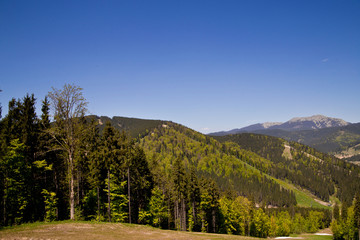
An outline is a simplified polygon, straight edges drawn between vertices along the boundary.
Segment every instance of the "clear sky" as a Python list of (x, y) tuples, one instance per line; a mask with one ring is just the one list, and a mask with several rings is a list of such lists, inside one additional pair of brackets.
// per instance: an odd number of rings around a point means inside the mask
[(11, 98), (22, 98), (28, 93), (35, 93), (40, 111), (40, 102), (52, 87), (61, 88), (66, 83), (76, 84), (84, 89), (84, 94), (89, 102), (89, 112), (96, 115), (117, 116), (170, 120), (205, 133), (243, 127), (254, 123), (270, 121), (286, 121), (293, 117), (300, 117), (320, 114), (360, 123), (360, 1), (354, 0), (248, 0), (216, 0), (196, 0), (88, 1), (22, 1), (0, 0), (0, 90), (0, 99), (4, 116), (7, 112), (8, 102)]

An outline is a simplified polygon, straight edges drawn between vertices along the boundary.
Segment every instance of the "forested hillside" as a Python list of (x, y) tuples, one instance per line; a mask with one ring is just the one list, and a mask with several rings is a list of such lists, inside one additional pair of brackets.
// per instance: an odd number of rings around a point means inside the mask
[(222, 142), (230, 141), (236, 143), (242, 148), (256, 153), (272, 162), (271, 167), (271, 171), (267, 170), (268, 173), (276, 178), (288, 180), (297, 185), (307, 189), (320, 198), (325, 201), (329, 201), (329, 197), (336, 192), (336, 196), (342, 201), (351, 202), (355, 193), (360, 190), (360, 167), (354, 165), (330, 155), (322, 153), (310, 147), (294, 142), (288, 142), (279, 138), (269, 136), (254, 134), (244, 133), (242, 134), (229, 135), (215, 138)]
[(42, 102), (41, 116), (37, 116), (35, 107), (36, 99), (34, 95), (27, 95), (22, 99), (10, 100), (8, 113), (0, 122), (0, 170), (1, 226), (6, 226), (38, 221), (54, 221), (64, 219), (138, 223), (169, 229), (237, 234), (260, 237), (289, 235), (290, 233), (315, 232), (320, 228), (328, 227), (333, 217), (328, 209), (298, 208), (294, 193), (277, 179), (284, 179), (309, 190), (326, 201), (333, 192), (342, 200), (341, 218), (335, 214), (334, 226), (341, 230), (342, 235), (356, 233), (357, 225), (349, 225), (360, 212), (356, 207), (360, 197), (353, 201), (359, 182), (359, 168), (300, 144), (290, 143), (274, 138), (254, 135), (240, 136), (236, 139), (215, 139), (173, 122), (124, 118), (86, 117), (87, 103), (79, 86), (65, 85), (63, 89), (53, 89)]
[(106, 116), (102, 116), (90, 115), (91, 116), (87, 116), (87, 118), (93, 120), (97, 123), (101, 133), (105, 126), (105, 122), (110, 122), (112, 126), (119, 130), (120, 131), (126, 131), (126, 133), (130, 136), (134, 138), (137, 138), (142, 137), (147, 134), (149, 130), (154, 128), (160, 125), (166, 121), (158, 120), (147, 120), (135, 118), (129, 118), (116, 116), (111, 118)]
[(282, 206), (294, 206), (296, 203), (293, 193), (282, 188), (275, 182), (271, 180), (258, 170), (246, 163), (243, 159), (252, 159), (256, 162), (263, 163), (268, 163), (268, 161), (253, 153), (236, 147), (229, 144), (222, 144), (211, 138), (189, 129), (183, 126), (173, 123), (169, 123), (162, 125), (155, 129), (147, 136), (140, 141), (140, 145), (148, 155), (150, 163), (152, 161), (160, 174), (156, 179), (161, 182), (165, 182), (171, 172), (172, 166), (177, 159), (181, 159), (182, 163), (187, 171), (194, 169), (195, 174), (199, 177), (206, 177), (214, 180), (222, 191), (234, 191), (238, 194), (255, 199), (256, 203), (267, 205)]
[(249, 133), (261, 134), (271, 136), (277, 137), (285, 139), (289, 141), (293, 141), (298, 142), (312, 147), (322, 152), (335, 154), (336, 153), (340, 153), (347, 150), (352, 147), (357, 146), (360, 142), (360, 123), (356, 123), (354, 124), (350, 124), (346, 126), (325, 128), (320, 129), (308, 130), (292, 131), (288, 131), (281, 129), (268, 129), (252, 131), (249, 131)]

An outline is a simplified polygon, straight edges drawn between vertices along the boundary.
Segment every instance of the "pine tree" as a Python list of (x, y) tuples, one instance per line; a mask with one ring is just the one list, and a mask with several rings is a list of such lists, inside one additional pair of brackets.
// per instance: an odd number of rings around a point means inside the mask
[[(97, 220), (100, 221), (101, 217), (101, 205), (102, 187), (105, 182), (107, 172), (105, 168), (104, 159), (101, 154), (102, 144), (100, 135), (98, 127), (97, 127), (94, 122), (90, 125), (90, 129), (88, 137), (88, 141), (89, 145), (88, 148), (89, 154), (88, 152), (89, 164), (89, 173), (88, 180), (91, 187), (96, 189), (96, 208)], [(92, 211), (89, 208), (88, 211)]]
[(125, 162), (127, 170), (128, 191), (129, 207), (129, 223), (131, 218), (133, 223), (138, 223), (139, 213), (140, 209), (144, 210), (149, 203), (151, 196), (151, 191), (153, 187), (153, 178), (148, 166), (145, 153), (139, 146), (134, 146), (134, 142), (130, 141), (127, 151), (128, 151)]
[(174, 162), (172, 170), (173, 181), (174, 187), (174, 215), (175, 225), (177, 230), (186, 231), (187, 227), (186, 226), (186, 204), (185, 202), (187, 194), (186, 190), (187, 188), (187, 181), (183, 164), (179, 156)]

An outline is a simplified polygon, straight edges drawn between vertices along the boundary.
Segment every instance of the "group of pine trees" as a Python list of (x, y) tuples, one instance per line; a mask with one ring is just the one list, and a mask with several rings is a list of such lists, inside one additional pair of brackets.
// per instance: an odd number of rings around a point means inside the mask
[[(27, 95), (22, 99), (12, 99), (6, 116), (0, 120), (0, 226), (16, 225), (26, 222), (64, 220), (62, 219), (139, 223), (170, 229), (236, 234), (261, 237), (287, 235), (291, 233), (312, 232), (329, 225), (331, 220), (330, 211), (295, 207), (296, 201), (293, 193), (283, 189), (277, 184), (266, 177), (258, 170), (244, 163), (253, 157), (250, 152), (219, 143), (213, 139), (187, 130), (178, 125), (170, 126), (178, 130), (171, 130), (168, 125), (160, 125), (158, 130), (147, 132), (143, 138), (133, 139), (124, 132), (120, 132), (109, 123), (104, 123), (102, 127), (92, 118), (86, 117), (87, 103), (82, 93), (82, 89), (73, 85), (65, 85), (63, 89), (53, 89), (42, 102), (41, 116), (37, 116), (35, 107), (36, 101), (34, 95)], [(331, 226), (345, 226), (349, 220), (341, 215), (341, 219), (335, 217), (336, 221)], [(166, 138), (172, 134), (177, 136), (173, 138)], [(169, 151), (172, 157), (167, 159)], [(352, 217), (350, 208), (348, 216)], [(269, 204), (276, 208), (268, 208)]]
[(338, 205), (335, 205), (333, 211), (333, 220), (330, 227), (333, 233), (333, 240), (355, 240), (360, 239), (360, 195), (358, 194), (350, 206), (345, 203), (341, 204), (341, 210)]

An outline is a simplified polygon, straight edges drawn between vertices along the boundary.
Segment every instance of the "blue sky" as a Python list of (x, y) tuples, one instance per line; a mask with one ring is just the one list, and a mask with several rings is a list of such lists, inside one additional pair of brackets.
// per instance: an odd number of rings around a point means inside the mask
[(38, 101), (38, 110), (41, 101), (52, 87), (61, 88), (66, 83), (76, 84), (84, 89), (84, 94), (89, 102), (89, 113), (98, 115), (134, 117), (152, 119), (171, 120), (205, 133), (242, 127), (259, 122), (272, 121), (286, 121), (293, 117), (309, 116), (319, 114), (340, 118), (352, 122), (360, 122), (360, 2), (355, 0), (341, 1), (294, 0), (204, 1), (177, 1), (173, 0), (159, 1), (18, 1), (2, 0), (0, 4), (0, 90), (0, 101), (3, 107), (3, 115), (7, 113), (7, 103), (12, 98), (22, 98), (28, 93), (34, 93)]

